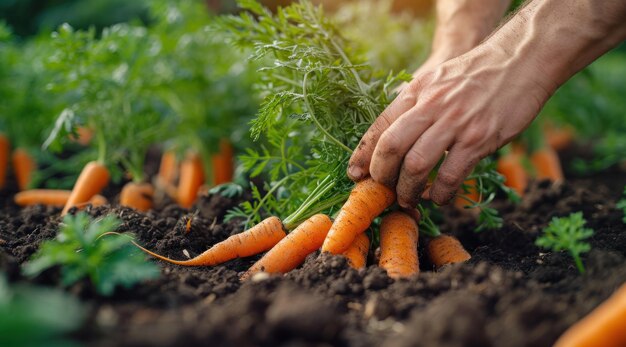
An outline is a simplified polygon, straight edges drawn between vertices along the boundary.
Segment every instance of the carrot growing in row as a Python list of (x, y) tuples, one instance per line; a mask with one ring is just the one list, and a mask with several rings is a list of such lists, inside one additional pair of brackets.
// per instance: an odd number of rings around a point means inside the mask
[(537, 150), (532, 153), (530, 159), (535, 171), (536, 179), (547, 179), (555, 183), (562, 182), (564, 178), (559, 157), (555, 150), (550, 147), (545, 146)]
[(185, 208), (190, 208), (196, 200), (199, 188), (201, 187), (204, 181), (204, 172), (201, 158), (199, 154), (194, 152), (189, 152), (181, 164), (180, 173), (180, 177), (176, 196), (178, 204)]
[(437, 268), (441, 267), (445, 265), (463, 262), (468, 260), (472, 257), (465, 249), (458, 239), (450, 235), (441, 234), (441, 235), (435, 237), (428, 242), (427, 250), (431, 263)]
[(18, 186), (19, 190), (24, 190), (28, 188), (31, 182), (36, 166), (35, 160), (32, 157), (24, 148), (18, 148), (14, 150), (12, 156), (12, 160), (13, 168)]
[(385, 269), (390, 277), (396, 279), (410, 276), (419, 273), (419, 263), (417, 251), (418, 239), (418, 228), (417, 224), (413, 218), (405, 213), (397, 211), (388, 214), (383, 217), (380, 229), (380, 244), (381, 254), (379, 262), (379, 266)]
[(505, 180), (504, 184), (508, 187), (512, 188), (519, 196), (523, 196), (527, 187), (529, 178), (526, 170), (523, 164), (523, 151), (517, 147), (512, 148), (508, 147), (498, 159), (496, 168), (497, 172), (504, 176)]
[(8, 138), (4, 134), (0, 133), (0, 189), (4, 188), (6, 184), (6, 180), (7, 172), (10, 150), (10, 142)]
[(145, 212), (152, 208), (154, 193), (154, 187), (150, 183), (144, 182), (136, 183), (138, 182), (128, 182), (123, 188), (120, 194), (120, 205), (133, 208), (139, 211)]
[(306, 256), (320, 248), (332, 224), (330, 218), (323, 214), (316, 214), (301, 224), (278, 243), (248, 270), (242, 277), (243, 280), (260, 271), (271, 273), (285, 273), (295, 268), (305, 260)]
[(370, 246), (370, 242), (369, 238), (366, 233), (360, 233), (355, 239), (348, 249), (341, 254), (348, 259), (348, 264), (353, 268), (358, 269), (365, 267)]
[[(19, 192), (14, 196), (14, 202), (20, 206), (26, 206), (37, 205), (39, 204), (49, 206), (64, 207), (68, 200), (72, 192), (68, 190), (44, 189), (32, 189)], [(92, 197), (88, 202), (94, 206), (100, 206), (108, 203), (107, 199), (101, 195), (97, 194)]]
[(286, 236), (282, 223), (278, 217), (269, 217), (253, 227), (241, 233), (233, 235), (223, 241), (216, 244), (203, 253), (189, 260), (174, 260), (151, 251), (134, 242), (137, 247), (146, 253), (156, 258), (169, 263), (185, 266), (213, 266), (237, 258), (251, 256), (266, 251), (270, 249)]
[(234, 152), (233, 147), (229, 140), (225, 139), (221, 139), (219, 143), (219, 152), (212, 157), (213, 179), (213, 184), (218, 185), (230, 182), (233, 180), (234, 174)]
[(347, 200), (339, 212), (322, 246), (322, 251), (329, 252), (333, 254), (337, 254), (342, 253), (348, 249), (356, 237), (367, 229), (375, 218), (379, 216), (385, 209), (395, 202), (396, 196), (394, 191), (370, 178), (366, 178), (356, 184)]
[(96, 161), (92, 161), (85, 165), (78, 178), (62, 211), (62, 215), (65, 215), (73, 207), (87, 202), (102, 191), (109, 184), (110, 174), (106, 166)]

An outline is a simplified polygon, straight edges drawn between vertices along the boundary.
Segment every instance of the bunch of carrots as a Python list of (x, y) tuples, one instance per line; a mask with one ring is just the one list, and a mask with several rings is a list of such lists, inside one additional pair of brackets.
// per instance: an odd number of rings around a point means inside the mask
[(568, 127), (556, 127), (547, 123), (542, 129), (535, 125), (531, 126), (519, 141), (515, 142), (501, 150), (497, 165), (497, 171), (505, 177), (505, 184), (517, 192), (518, 196), (523, 196), (531, 177), (540, 180), (548, 180), (554, 183), (561, 183), (564, 179), (562, 166), (557, 152), (569, 146), (574, 138), (573, 130)]
[[(252, 256), (266, 251), (268, 252), (248, 269), (240, 278), (244, 280), (259, 272), (276, 273), (286, 273), (294, 269), (302, 263), (308, 255), (318, 250), (347, 257), (349, 265), (357, 269), (365, 266), (371, 243), (366, 233), (373, 221), (387, 209), (393, 205), (396, 199), (395, 193), (387, 187), (369, 178), (355, 184), (347, 200), (333, 220), (325, 214), (315, 214), (287, 234), (283, 223), (278, 217), (272, 216), (244, 232), (234, 235), (212, 247), (196, 257), (186, 260), (174, 260), (148, 250), (136, 243), (134, 244), (147, 253), (159, 259), (173, 264), (185, 266), (213, 266), (236, 258)], [(383, 215), (380, 230), (380, 259), (378, 265), (385, 269), (391, 278), (402, 278), (419, 274), (419, 264), (417, 251), (418, 241), (418, 224), (410, 214), (397, 210)], [(458, 240), (452, 236), (438, 234), (430, 239), (427, 248), (430, 261), (436, 267), (466, 261), (471, 257)]]

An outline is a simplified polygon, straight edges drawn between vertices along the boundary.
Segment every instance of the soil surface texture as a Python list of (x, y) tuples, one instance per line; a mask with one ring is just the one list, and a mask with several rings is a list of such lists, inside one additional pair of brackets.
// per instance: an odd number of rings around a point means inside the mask
[[(220, 266), (188, 268), (160, 262), (162, 277), (126, 290), (119, 288), (112, 297), (98, 297), (86, 281), (65, 289), (81, 298), (89, 307), (89, 318), (84, 327), (74, 338), (86, 346), (470, 346), (551, 346), (561, 333), (603, 301), (626, 280), (626, 226), (622, 221), (622, 212), (614, 207), (626, 183), (626, 172), (614, 168), (589, 177), (573, 177), (560, 186), (536, 181), (520, 204), (498, 203), (505, 223), (501, 229), (477, 233), (471, 216), (449, 208), (442, 229), (457, 236), (473, 256), (468, 263), (449, 266), (435, 271), (424, 255), (420, 257), (421, 274), (408, 279), (391, 280), (382, 269), (372, 265), (359, 271), (349, 268), (342, 257), (312, 254), (301, 267), (284, 276), (257, 275), (242, 284), (238, 276), (259, 258), (236, 259)], [(216, 243), (242, 230), (237, 222), (223, 223), (224, 213), (239, 201), (216, 195), (204, 196), (190, 211), (165, 202), (145, 214), (126, 208), (106, 206), (86, 209), (93, 217), (113, 213), (123, 221), (120, 231), (134, 233), (143, 246), (177, 260), (195, 256)], [(28, 281), (47, 286), (60, 286), (58, 271), (50, 270), (31, 280), (22, 277), (19, 268), (37, 249), (42, 241), (55, 237), (60, 222), (59, 209), (38, 206), (21, 209), (13, 204), (11, 190), (0, 193), (0, 271), (5, 272), (11, 281)], [(564, 216), (581, 210), (595, 234), (590, 240), (593, 249), (582, 257), (587, 271), (581, 275), (566, 252), (548, 252), (535, 246), (535, 240), (553, 216)], [(191, 232), (185, 233), (185, 218), (192, 218)], [(427, 241), (420, 237), (421, 255)]]

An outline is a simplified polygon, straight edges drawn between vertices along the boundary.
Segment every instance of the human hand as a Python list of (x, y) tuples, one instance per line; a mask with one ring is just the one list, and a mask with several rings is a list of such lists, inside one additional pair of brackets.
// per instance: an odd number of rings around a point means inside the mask
[(495, 45), (482, 45), (468, 53), (421, 73), (409, 84), (377, 119), (362, 138), (360, 143), (350, 159), (348, 174), (353, 180), (359, 180), (369, 175), (377, 181), (396, 189), (399, 204), (405, 208), (415, 207), (427, 184), (429, 174), (443, 156), (448, 152), (430, 189), (430, 199), (438, 204), (446, 204), (452, 199), (467, 175), (480, 160), (508, 142), (528, 126), (556, 87), (535, 64), (525, 64), (522, 57), (508, 54), (507, 50)]

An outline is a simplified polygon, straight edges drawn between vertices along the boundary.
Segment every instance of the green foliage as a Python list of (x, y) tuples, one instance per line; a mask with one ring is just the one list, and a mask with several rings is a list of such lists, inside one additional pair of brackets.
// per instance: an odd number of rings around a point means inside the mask
[(160, 111), (166, 107), (157, 96), (158, 90), (165, 87), (154, 70), (159, 51), (159, 44), (148, 33), (145, 27), (126, 24), (119, 24), (103, 30), (101, 37), (97, 38), (94, 30), (84, 31), (75, 31), (68, 25), (63, 25), (53, 36), (54, 49), (47, 62), (47, 68), (55, 74), (49, 88), (61, 96), (67, 106), (60, 114), (54, 130), (46, 144), (58, 150), (76, 125), (86, 126), (94, 131), (99, 161), (112, 164), (121, 163), (136, 181), (144, 180), (143, 165), (146, 151), (149, 146), (166, 136), (170, 120)]
[(245, 116), (252, 116), (257, 104), (252, 95), (252, 74), (244, 68), (245, 62), (238, 51), (226, 44), (219, 34), (211, 33), (208, 28), (213, 20), (202, 1), (188, 0), (174, 2), (161, 0), (151, 2), (149, 14), (151, 25), (147, 27), (137, 23), (118, 24), (105, 28), (99, 36), (95, 30), (77, 31), (65, 24), (53, 34), (53, 49), (45, 65), (54, 75), (49, 87), (66, 106), (58, 115), (54, 128), (45, 144), (55, 150), (66, 148), (77, 126), (86, 126), (94, 130), (99, 160), (107, 162), (111, 168), (120, 163), (136, 182), (144, 179), (143, 164), (148, 146), (168, 142), (181, 151), (192, 149), (202, 154), (206, 163), (210, 163), (210, 155), (216, 153), (220, 139), (227, 138), (238, 144), (244, 135)]
[(396, 71), (406, 70), (413, 71), (427, 58), (434, 29), (434, 19), (419, 19), (410, 13), (393, 11), (393, 0), (361, 0), (347, 2), (341, 5), (332, 16), (336, 23), (342, 30), (348, 40), (357, 42), (359, 46), (363, 48), (368, 62), (376, 69)]
[(158, 268), (154, 263), (146, 261), (142, 253), (125, 237), (103, 237), (105, 233), (114, 231), (120, 223), (114, 216), (108, 216), (101, 219), (93, 220), (85, 213), (80, 213), (75, 216), (67, 215), (64, 220), (57, 237), (53, 240), (45, 241), (29, 263), (22, 269), (27, 276), (35, 276), (45, 270), (55, 266), (61, 266), (62, 284), (67, 286), (87, 277), (99, 293), (106, 296), (112, 294), (116, 286), (130, 287), (140, 281), (158, 277), (160, 273)]
[(253, 81), (255, 77), (254, 69), (249, 68), (242, 53), (226, 43), (223, 33), (211, 31), (210, 26), (214, 20), (201, 1), (186, 0), (177, 2), (165, 1), (153, 1), (150, 12), (152, 23), (149, 29), (159, 43), (161, 48), (158, 72), (167, 88), (160, 89), (159, 97), (163, 99), (177, 120), (176, 129), (172, 137), (171, 146), (180, 150), (193, 149), (203, 155), (205, 163), (210, 163), (210, 155), (217, 152), (220, 139), (228, 139), (237, 146), (246, 146), (247, 124), (259, 107), (252, 88)]
[(626, 100), (626, 81), (623, 77), (626, 73), (626, 54), (616, 50), (607, 54), (579, 73), (560, 88), (548, 102), (542, 111), (542, 115), (557, 123), (572, 125), (577, 135), (576, 141), (589, 144), (593, 152), (593, 158), (589, 160), (579, 159), (572, 161), (573, 168), (580, 173), (599, 171), (626, 160)]
[(619, 200), (616, 205), (617, 208), (622, 210), (623, 214), (623, 216), (622, 220), (626, 225), (626, 187), (625, 185), (624, 190), (622, 195), (622, 199)]
[(567, 250), (573, 258), (580, 273), (584, 273), (584, 267), (580, 257), (581, 254), (589, 251), (591, 247), (585, 240), (594, 234), (593, 229), (583, 227), (587, 223), (581, 212), (577, 212), (569, 215), (570, 216), (560, 218), (554, 217), (549, 224), (543, 231), (543, 235), (536, 240), (536, 245), (546, 249), (552, 250), (556, 252), (564, 250)]
[(52, 289), (35, 287), (27, 285), (9, 285), (4, 275), (0, 272), (0, 345), (5, 346), (74, 346), (68, 341), (63, 339), (63, 336), (79, 328), (85, 316), (85, 311), (78, 300), (71, 296), (60, 291)]
[[(269, 179), (262, 187), (252, 187), (254, 201), (245, 203), (229, 213), (228, 218), (243, 217), (249, 222), (259, 222), (263, 214), (290, 215), (283, 222), (291, 228), (314, 213), (323, 212), (332, 215), (345, 201), (354, 184), (344, 174), (349, 157), (363, 134), (394, 97), (394, 88), (401, 82), (409, 79), (411, 75), (401, 72), (396, 74), (374, 68), (367, 60), (366, 50), (355, 40), (347, 39), (332, 20), (319, 8), (306, 1), (278, 9), (274, 15), (254, 0), (246, 0), (239, 3), (246, 11), (237, 16), (222, 17), (215, 29), (227, 32), (235, 45), (249, 49), (251, 60), (261, 64), (259, 90), (264, 98), (257, 116), (252, 122), (252, 137), (262, 141), (259, 149), (250, 149), (241, 158), (243, 164), (253, 177), (265, 173)], [(433, 234), (439, 233), (436, 226), (429, 218), (430, 214), (422, 213), (422, 225)], [(491, 215), (484, 215), (491, 226), (499, 222)], [(483, 184), (485, 196), (491, 196), (490, 184)], [(474, 174), (482, 180), (483, 172), (479, 169)]]

